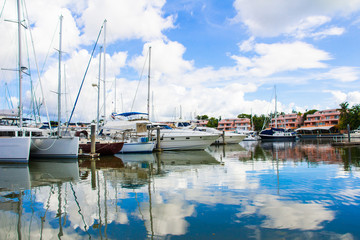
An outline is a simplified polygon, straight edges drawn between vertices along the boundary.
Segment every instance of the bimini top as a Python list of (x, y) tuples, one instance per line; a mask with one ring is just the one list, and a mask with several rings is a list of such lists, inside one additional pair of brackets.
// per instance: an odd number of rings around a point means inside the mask
[(138, 114), (144, 115), (148, 115), (147, 113), (135, 112), (130, 112), (120, 113), (118, 114), (114, 112), (114, 113), (111, 114), (114, 116), (122, 116), (126, 117), (136, 115), (140, 115)]
[(296, 131), (304, 130), (307, 131), (322, 130), (331, 130), (329, 129), (336, 127), (334, 126), (319, 126), (317, 127), (302, 127), (295, 130)]

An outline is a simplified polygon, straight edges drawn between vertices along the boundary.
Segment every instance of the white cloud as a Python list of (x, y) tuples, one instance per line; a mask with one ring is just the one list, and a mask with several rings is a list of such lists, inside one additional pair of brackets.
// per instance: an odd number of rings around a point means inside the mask
[(343, 28), (335, 27), (331, 27), (333, 28), (326, 29), (322, 31), (315, 33), (312, 34), (312, 36), (318, 39), (321, 38), (325, 38), (327, 36), (335, 36), (342, 35), (345, 31), (345, 29)]
[(306, 43), (297, 41), (292, 43), (259, 44), (255, 44), (255, 52), (259, 55), (251, 59), (252, 64), (248, 61), (246, 59), (233, 56), (240, 64), (244, 63), (246, 66), (250, 66), (249, 72), (254, 76), (263, 77), (271, 75), (278, 72), (288, 71), (300, 69), (325, 68), (327, 65), (321, 61), (331, 60), (330, 55), (326, 52), (315, 48), (311, 45)]
[(94, 40), (99, 32), (100, 26), (106, 18), (108, 22), (107, 27), (108, 41), (112, 42), (119, 39), (142, 39), (146, 41), (152, 40), (160, 38), (164, 38), (162, 31), (174, 27), (173, 22), (174, 21), (173, 16), (163, 17), (162, 8), (165, 3), (165, 0), (140, 0), (135, 2), (131, 2), (124, 0), (119, 1), (115, 0), (93, 0), (88, 2), (88, 6), (83, 12), (79, 22), (84, 28), (83, 31), (87, 34), (83, 36), (85, 42)]
[(358, 80), (359, 78), (360, 73), (358, 68), (352, 67), (339, 67), (331, 69), (329, 72), (328, 72), (324, 74), (321, 77), (321, 79), (331, 79), (336, 80), (342, 82), (352, 82)]
[(247, 40), (244, 41), (240, 44), (238, 44), (240, 51), (246, 52), (251, 51), (253, 50), (255, 41), (254, 43), (255, 38), (253, 36), (251, 37)]
[(266, 1), (260, 0), (249, 1), (241, 0), (236, 0), (233, 5), (237, 12), (237, 16), (232, 21), (244, 23), (249, 29), (252, 34), (256, 36), (269, 37), (277, 36), (284, 33), (289, 34), (296, 30), (298, 25), (300, 24), (300, 28), (303, 32), (308, 28), (312, 29), (315, 26), (319, 26), (328, 21), (315, 21), (317, 16), (326, 16), (330, 18), (336, 15), (346, 16), (360, 9), (360, 0), (345, 1), (339, 0), (328, 1), (316, 0), (295, 0), (291, 1), (283, 0)]
[(338, 105), (346, 101), (348, 102), (350, 106), (352, 106), (360, 103), (360, 92), (358, 91), (353, 91), (345, 93), (345, 92), (338, 90), (327, 90), (324, 92), (330, 93), (337, 104)]

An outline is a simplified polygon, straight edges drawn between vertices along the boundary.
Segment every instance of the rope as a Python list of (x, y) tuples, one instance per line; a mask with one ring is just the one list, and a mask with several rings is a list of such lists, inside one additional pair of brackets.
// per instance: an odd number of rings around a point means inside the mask
[[(34, 55), (34, 60), (36, 65), (37, 73), (38, 75), (41, 92), (42, 95), (45, 108), (47, 117), (49, 124), (50, 134), (51, 132), (51, 123), (48, 111), (45, 97), (42, 84), (38, 65), (38, 61), (37, 60), (35, 48), (33, 38), (31, 28), (29, 28), (30, 37), (32, 45), (32, 47)], [(24, 0), (24, 7), (27, 19), (29, 19), (28, 16), (27, 8)]]
[(4, 4), (1, 11), (0, 16), (1, 19), (3, 13), (6, 2), (6, 0), (4, 2)]
[[(56, 137), (54, 140), (52, 144), (47, 148), (45, 148), (43, 149), (37, 146), (36, 147), (35, 140), (34, 142), (32, 137), (31, 140), (32, 146), (33, 146), (39, 150), (41, 151), (45, 151), (48, 150), (53, 147), (53, 146), (57, 140)], [(49, 138), (43, 138), (46, 139), (51, 139)]]
[(148, 54), (149, 56), (149, 50), (148, 53), (146, 56), (142, 70), (140, 76), (137, 88), (136, 89), (132, 105), (130, 111), (131, 112), (132, 112), (134, 104), (138, 90), (140, 83), (142, 79), (143, 73), (147, 60)]
[(85, 73), (83, 79), (81, 83), (80, 88), (75, 101), (74, 106), (71, 113), (69, 120), (68, 120), (66, 129), (65, 134), (67, 133), (69, 127), (69, 123), (70, 123), (75, 109), (81, 92), (81, 90), (83, 86), (90, 64), (95, 51), (96, 47), (104, 25), (102, 25), (100, 30), (96, 41), (90, 57)]

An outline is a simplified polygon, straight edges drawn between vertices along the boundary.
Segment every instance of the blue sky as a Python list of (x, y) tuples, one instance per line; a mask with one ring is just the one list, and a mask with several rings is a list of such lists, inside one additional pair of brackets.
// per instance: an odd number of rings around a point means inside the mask
[[(181, 109), (182, 117), (188, 119), (200, 114), (225, 118), (235, 117), (240, 113), (268, 114), (274, 109), (273, 89), (276, 84), (279, 110), (287, 113), (293, 110), (303, 112), (308, 109), (324, 109), (337, 108), (341, 102), (348, 101), (351, 105), (360, 103), (359, 81), (360, 49), (358, 45), (360, 38), (360, 0), (343, 1), (339, 0), (279, 0), (190, 1), (186, 0), (174, 1), (157, 0), (117, 1), (83, 0), (79, 1), (61, 0), (56, 2), (41, 0), (25, 1), (28, 14), (26, 21), (31, 27), (38, 64), (45, 67), (41, 77), (44, 95), (40, 90), (33, 53), (29, 55), (30, 63), (37, 99), (46, 104), (51, 118), (56, 119), (56, 94), (58, 70), (57, 54), (54, 48), (58, 48), (58, 20), (60, 15), (64, 15), (63, 28), (63, 62), (67, 88), (63, 88), (63, 120), (69, 113), (75, 99), (96, 39), (103, 21), (107, 18), (106, 31), (106, 116), (113, 111), (146, 111), (147, 87), (147, 61), (148, 47), (152, 47), (151, 70), (152, 120), (164, 120), (179, 118)], [(10, 46), (0, 50), (0, 68), (16, 68), (16, 25), (4, 20), (16, 18), (15, 1), (1, 0), (0, 3), (4, 10), (0, 19), (0, 31), (8, 33), (0, 39), (1, 46)], [(97, 90), (91, 85), (97, 82), (99, 67), (99, 47), (92, 60), (74, 116), (76, 120), (88, 121), (96, 118), (96, 108)], [(1, 89), (7, 82), (14, 105), (18, 100), (16, 75), (3, 70), (0, 74)], [(30, 79), (24, 76), (24, 112), (30, 113)], [(0, 92), (0, 108), (8, 108), (5, 91)], [(98, 45), (104, 45), (103, 32)], [(139, 84), (140, 74), (145, 63), (144, 73)], [(45, 115), (44, 103), (41, 115)]]

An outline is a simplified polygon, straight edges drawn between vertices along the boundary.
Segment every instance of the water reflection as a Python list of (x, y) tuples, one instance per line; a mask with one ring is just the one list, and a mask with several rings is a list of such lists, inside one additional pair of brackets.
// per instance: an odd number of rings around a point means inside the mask
[(29, 166), (9, 165), (0, 165), (0, 234), (6, 238), (73, 239), (115, 239), (119, 238), (132, 239), (176, 238), (222, 239), (247, 238), (267, 239), (290, 238), (336, 238), (355, 239), (360, 237), (360, 230), (357, 220), (360, 213), (359, 207), (360, 201), (359, 148), (335, 148), (328, 142), (315, 142), (264, 143), (258, 142), (245, 142), (238, 145), (212, 146), (205, 151), (164, 152), (149, 154), (124, 154), (91, 160), (83, 159), (68, 162), (58, 161), (30, 161)]

